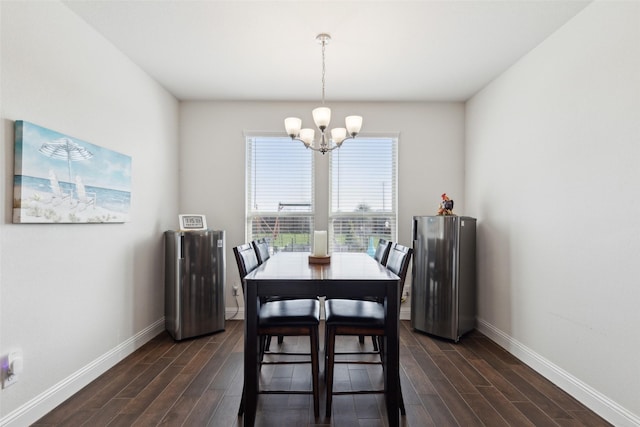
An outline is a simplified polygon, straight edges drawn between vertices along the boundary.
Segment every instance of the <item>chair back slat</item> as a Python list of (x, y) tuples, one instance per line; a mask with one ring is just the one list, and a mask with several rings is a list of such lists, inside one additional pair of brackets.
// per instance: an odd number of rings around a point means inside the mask
[(374, 259), (375, 259), (382, 265), (386, 265), (387, 260), (392, 243), (392, 242), (388, 241), (384, 239), (379, 239), (378, 245), (376, 251), (374, 255)]
[(244, 294), (244, 277), (255, 269), (259, 265), (254, 248), (250, 243), (247, 243), (233, 248), (233, 250), (237, 264), (240, 278), (241, 280), (243, 292)]
[(387, 260), (386, 267), (395, 274), (400, 277), (400, 290), (404, 285), (410, 261), (413, 249), (396, 243), (391, 246)]
[(259, 264), (263, 263), (270, 258), (269, 248), (269, 244), (264, 237), (261, 239), (255, 240), (252, 242), (256, 255)]

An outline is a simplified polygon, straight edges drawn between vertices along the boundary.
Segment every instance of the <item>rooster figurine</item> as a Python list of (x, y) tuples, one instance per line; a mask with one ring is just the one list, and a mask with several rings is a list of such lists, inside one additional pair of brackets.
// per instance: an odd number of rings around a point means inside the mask
[(441, 196), (442, 200), (440, 203), (438, 210), (437, 215), (454, 215), (453, 212), (454, 201), (449, 198), (445, 192)]

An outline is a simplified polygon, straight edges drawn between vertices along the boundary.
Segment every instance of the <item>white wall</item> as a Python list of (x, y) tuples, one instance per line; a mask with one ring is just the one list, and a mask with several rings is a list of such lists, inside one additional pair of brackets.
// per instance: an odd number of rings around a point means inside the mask
[[(60, 2), (4, 2), (0, 4), (1, 67), (0, 71), (2, 174), (0, 266), (0, 355), (18, 347), (24, 353), (24, 371), (16, 384), (0, 392), (0, 425), (26, 425), (42, 415), (150, 337), (164, 329), (163, 318), (162, 232), (177, 223), (178, 102)], [(13, 190), (13, 121), (21, 119), (29, 121), (132, 157), (132, 196), (131, 221), (124, 224), (39, 225), (11, 224)]]
[[(284, 118), (293, 115), (303, 118), (303, 123), (312, 124), (311, 111), (317, 103), (260, 102), (182, 102), (181, 107), (181, 126), (180, 205), (184, 212), (206, 213), (208, 225), (214, 228), (227, 230), (227, 310), (233, 312), (236, 305), (230, 295), (231, 284), (240, 284), (232, 247), (245, 242), (245, 145), (244, 132), (261, 132), (284, 134)], [(413, 215), (435, 215), (442, 192), (446, 192), (456, 201), (455, 212), (473, 214), (465, 211), (463, 182), (464, 172), (464, 107), (462, 103), (330, 103), (333, 121), (338, 122), (351, 113), (364, 115), (363, 135), (399, 132), (399, 199), (398, 242), (411, 246), (411, 219)], [(318, 217), (316, 224), (317, 229), (327, 229), (328, 213), (328, 157), (316, 153), (316, 202)], [(305, 147), (298, 142), (292, 142), (291, 150), (301, 150)]]
[(617, 425), (640, 425), (640, 333), (639, 287), (640, 267), (640, 143), (640, 2), (595, 2), (587, 8), (467, 103), (466, 142), (466, 201), (468, 210), (479, 215), (479, 318), (481, 329)]

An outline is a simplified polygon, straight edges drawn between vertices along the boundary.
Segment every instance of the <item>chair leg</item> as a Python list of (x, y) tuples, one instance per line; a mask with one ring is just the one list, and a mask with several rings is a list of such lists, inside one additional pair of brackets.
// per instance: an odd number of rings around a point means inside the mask
[(324, 344), (323, 342), (324, 350), (324, 372), (325, 374), (324, 379), (326, 385), (327, 379), (327, 368), (328, 348), (328, 328), (325, 322), (324, 335)]
[[(335, 357), (335, 329), (325, 325), (325, 371), (326, 393), (326, 416), (327, 418), (331, 417), (332, 409), (333, 384)], [(406, 410), (403, 397), (400, 380), (398, 375), (398, 389), (399, 409), (402, 416), (406, 416)], [(383, 361), (383, 337), (375, 336), (371, 336), (374, 343), (374, 348), (378, 347), (379, 349), (381, 361)], [(385, 367), (383, 363), (383, 370)]]
[(319, 416), (319, 361), (319, 342), (318, 331), (317, 327), (315, 328), (311, 328), (310, 335), (311, 356), (312, 372), (313, 402), (314, 400), (314, 414), (317, 419)]
[[(406, 415), (406, 411), (403, 398), (400, 379), (399, 374), (398, 377), (398, 389), (399, 407), (401, 415)], [(383, 357), (383, 346), (384, 340), (383, 342), (383, 337), (379, 336), (375, 337), (380, 349), (379, 354), (380, 352), (380, 357), (383, 364), (383, 369), (385, 369)]]
[(359, 335), (361, 336), (358, 336), (359, 342), (360, 344), (364, 344), (365, 338), (363, 335)]
[(271, 335), (267, 336), (265, 346), (265, 351), (269, 351), (270, 350), (271, 336), (269, 336)]
[(335, 330), (332, 328), (328, 328), (328, 337), (326, 345), (327, 345), (327, 355), (325, 372), (326, 388), (326, 417), (331, 417), (332, 409), (332, 393), (334, 370), (335, 348)]
[(380, 351), (379, 350), (377, 342), (377, 337), (375, 336), (371, 336), (373, 346), (373, 350), (376, 352)]
[(243, 387), (241, 397), (241, 399), (238, 412), (238, 416), (242, 416), (244, 413), (244, 403), (245, 393), (244, 384)]
[[(271, 336), (269, 336), (266, 338), (265, 351), (269, 351), (270, 349), (271, 340)], [(280, 335), (277, 337), (277, 341), (279, 345), (283, 344), (284, 337)]]
[[(317, 419), (319, 416), (319, 336), (317, 327), (311, 329), (309, 333), (310, 338), (312, 374), (312, 389), (314, 404), (314, 414)], [(260, 361), (262, 362), (264, 352), (268, 347), (271, 336), (265, 336), (263, 335), (259, 337), (260, 341)], [(243, 385), (240, 404), (238, 411), (238, 416), (242, 416), (244, 413), (244, 408), (245, 390)], [(284, 336), (278, 336), (279, 341)]]
[(264, 357), (265, 349), (268, 336), (260, 335), (259, 338), (259, 351), (258, 349), (259, 355), (259, 362), (260, 360), (259, 368), (261, 368)]

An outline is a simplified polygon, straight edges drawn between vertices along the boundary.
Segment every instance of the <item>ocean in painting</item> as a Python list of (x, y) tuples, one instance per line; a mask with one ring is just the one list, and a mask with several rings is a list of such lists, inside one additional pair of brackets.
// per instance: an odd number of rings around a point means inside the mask
[(78, 193), (78, 189), (75, 184), (62, 181), (58, 182), (59, 190), (54, 191), (49, 179), (17, 175), (14, 179), (14, 190), (16, 195), (21, 195), (20, 199), (14, 201), (14, 216), (22, 222), (41, 223), (91, 223), (128, 222), (131, 198), (130, 192), (91, 186), (84, 186), (84, 196)]
[[(130, 192), (119, 191), (119, 190), (96, 187), (86, 185), (85, 189), (88, 194), (95, 193), (95, 206), (116, 213), (128, 213), (130, 208), (130, 200), (131, 196)], [(30, 191), (37, 194), (46, 194), (51, 193), (50, 180), (46, 179), (21, 175), (14, 177), (14, 185), (22, 185), (22, 191)], [(70, 195), (72, 200), (77, 193), (75, 184), (59, 181), (59, 185), (63, 193)]]

